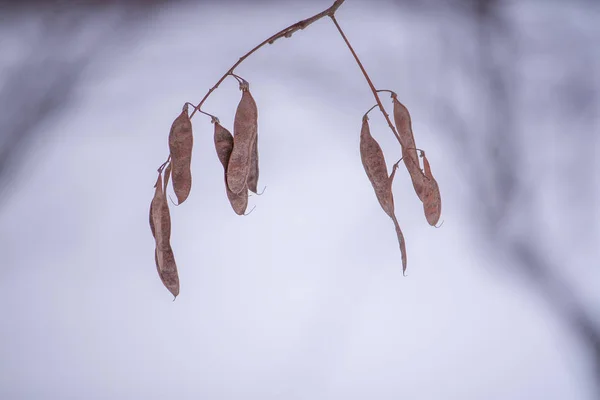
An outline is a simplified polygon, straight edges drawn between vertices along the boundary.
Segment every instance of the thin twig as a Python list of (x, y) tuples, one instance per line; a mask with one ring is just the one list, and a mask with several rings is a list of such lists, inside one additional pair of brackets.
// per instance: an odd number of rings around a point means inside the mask
[(348, 47), (354, 57), (364, 76), (374, 96), (378, 106), (380, 110), (384, 116), (390, 128), (396, 137), (400, 144), (400, 137), (392, 123), (387, 112), (382, 104), (377, 92), (377, 91), (370, 78), (359, 58), (350, 43), (333, 14), (329, 15)]
[(307, 19), (298, 22), (276, 33), (256, 46), (240, 58), (217, 82), (206, 94), (194, 109), (190, 115), (191, 119), (196, 111), (200, 109), (204, 103), (214, 90), (216, 90), (225, 79), (229, 75), (248, 57), (266, 44), (272, 44), (277, 40), (283, 37), (289, 37), (298, 30), (304, 29), (318, 20), (326, 16), (333, 16), (335, 12), (345, 0), (336, 0), (332, 6), (322, 12), (315, 15)]
[(394, 91), (386, 89), (378, 89), (377, 92), (387, 92), (391, 93), (392, 96), (394, 96), (397, 94)]

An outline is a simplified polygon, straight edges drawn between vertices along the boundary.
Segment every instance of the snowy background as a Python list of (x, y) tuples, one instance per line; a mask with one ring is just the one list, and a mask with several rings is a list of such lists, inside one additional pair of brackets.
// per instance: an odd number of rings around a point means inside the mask
[[(254, 54), (235, 71), (249, 82), (259, 109), (260, 188), (268, 186), (263, 196), (251, 196), (252, 215), (235, 216), (224, 193), (222, 168), (215, 153), (210, 118), (199, 114), (194, 117), (193, 187), (189, 198), (181, 207), (171, 207), (173, 247), (179, 269), (181, 293), (175, 302), (157, 277), (148, 214), (157, 168), (168, 156), (167, 134), (184, 101), (196, 102), (241, 55), (278, 30), (329, 7), (330, 0), (298, 2), (200, 2), (141, 5), (132, 3), (63, 8), (24, 6), (0, 12), (0, 140), (0, 316), (0, 398), (7, 399), (504, 399), (593, 399), (600, 394), (600, 299), (599, 168), (600, 8), (597, 3), (565, 2), (475, 2), (346, 1), (335, 14), (378, 89), (393, 89), (411, 112), (417, 145), (426, 150), (442, 194), (442, 229), (429, 227), (405, 169), (399, 169), (394, 185), (396, 212), (407, 242), (408, 277), (402, 278), (400, 256), (392, 222), (380, 208), (362, 166), (358, 148), (361, 117), (374, 103), (371, 92), (340, 36), (327, 18)], [(235, 80), (229, 77), (203, 106), (230, 130), (240, 94)], [(371, 131), (384, 149), (389, 166), (400, 157), (399, 146), (376, 109), (371, 114)], [(391, 101), (385, 93), (381, 98), (391, 112)]]

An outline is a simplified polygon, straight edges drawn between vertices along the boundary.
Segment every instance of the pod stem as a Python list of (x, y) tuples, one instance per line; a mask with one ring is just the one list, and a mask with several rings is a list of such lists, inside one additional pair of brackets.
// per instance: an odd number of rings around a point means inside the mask
[(380, 92), (387, 92), (391, 93), (391, 96), (392, 98), (397, 97), (396, 93), (394, 91), (385, 89), (380, 89), (375, 91)]

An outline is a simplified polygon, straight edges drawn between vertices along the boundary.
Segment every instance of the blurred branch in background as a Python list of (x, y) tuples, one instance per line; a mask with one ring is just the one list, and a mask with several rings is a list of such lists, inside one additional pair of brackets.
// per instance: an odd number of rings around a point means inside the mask
[(27, 151), (36, 143), (34, 136), (43, 137), (45, 123), (55, 116), (69, 104), (88, 66), (103, 58), (107, 51), (122, 44), (123, 39), (132, 33), (137, 23), (148, 18), (149, 14), (157, 11), (164, 0), (138, 1), (101, 1), (71, 2), (51, 1), (0, 1), (0, 53), (3, 57), (0, 61), (0, 159), (0, 208), (8, 193), (8, 189), (19, 173), (21, 164), (27, 159)]
[[(598, 35), (593, 33), (593, 16), (587, 23), (577, 18), (588, 13), (599, 15), (598, 5), (593, 2), (530, 4), (536, 11), (523, 14), (510, 8), (508, 2), (497, 0), (455, 2), (451, 11), (455, 20), (450, 30), (467, 28), (465, 32), (444, 33), (442, 39), (447, 49), (440, 62), (441, 73), (435, 113), (443, 133), (453, 142), (466, 178), (472, 183), (476, 225), (483, 233), (483, 238), (495, 253), (511, 264), (497, 263), (498, 267), (522, 277), (542, 296), (556, 316), (570, 328), (590, 362), (591, 380), (595, 385), (596, 396), (600, 396), (600, 306), (592, 295), (586, 296), (586, 290), (597, 292), (599, 279), (598, 245), (600, 216), (597, 197), (599, 182), (598, 161), (600, 93)], [(472, 44), (474, 52), (463, 50)], [(523, 21), (527, 14), (535, 16)], [(465, 108), (465, 90), (468, 94)]]

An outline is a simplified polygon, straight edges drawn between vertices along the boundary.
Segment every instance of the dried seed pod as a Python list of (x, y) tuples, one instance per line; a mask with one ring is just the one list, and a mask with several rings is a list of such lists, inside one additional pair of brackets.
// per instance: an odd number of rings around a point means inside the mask
[(242, 97), (236, 111), (234, 122), (234, 144), (227, 170), (227, 184), (229, 188), (233, 193), (238, 194), (247, 189), (247, 182), (251, 164), (251, 154), (254, 142), (257, 136), (257, 123), (258, 113), (256, 104), (251, 94), (247, 85), (241, 85)]
[(406, 270), (407, 264), (406, 250), (404, 238), (400, 227), (394, 212), (394, 203), (392, 189), (392, 183), (398, 166), (398, 162), (394, 166), (391, 174), (388, 178), (385, 159), (381, 148), (371, 134), (366, 114), (363, 119), (360, 137), (360, 152), (363, 165), (367, 175), (375, 191), (376, 196), (382, 208), (394, 222), (402, 258), (403, 274)]
[(176, 264), (170, 242), (171, 224), (169, 210), (166, 195), (164, 189), (168, 180), (169, 167), (167, 167), (167, 173), (165, 179), (165, 186), (163, 186), (162, 177), (162, 172), (160, 172), (155, 185), (155, 192), (150, 209), (150, 223), (152, 232), (156, 242), (155, 253), (155, 260), (160, 278), (167, 289), (176, 297), (179, 293), (179, 281)]
[(193, 144), (192, 124), (188, 115), (188, 104), (186, 103), (183, 107), (181, 114), (175, 119), (171, 127), (169, 138), (169, 147), (171, 156), (173, 188), (179, 204), (183, 203), (187, 198), (190, 192), (192, 183), (191, 168), (191, 160)]
[(153, 229), (158, 249), (161, 250), (170, 247), (169, 241), (170, 243), (171, 224), (169, 211), (165, 193), (164, 193), (162, 181), (162, 172), (160, 172), (155, 187), (155, 193), (151, 205), (152, 218), (154, 229)]
[[(154, 200), (151, 202), (149, 216), (149, 221), (152, 233), (154, 238), (156, 238), (154, 222), (153, 211), (153, 205), (161, 199), (156, 197), (161, 195), (155, 191)], [(163, 190), (163, 194), (166, 196), (167, 185), (168, 183), (171, 171), (171, 164), (169, 163), (165, 169), (165, 173)], [(154, 187), (158, 189), (156, 186), (161, 185), (162, 177), (160, 172)], [(170, 217), (168, 222), (169, 231), (170, 233)]]
[(247, 185), (249, 190), (256, 194), (257, 190), (259, 175), (259, 161), (257, 144), (258, 142), (258, 135), (253, 143), (250, 160), (250, 168), (247, 181)]
[(381, 148), (375, 139), (371, 136), (367, 115), (363, 119), (360, 137), (360, 151), (362, 163), (368, 177), (375, 191), (378, 201), (385, 212), (391, 217), (394, 215), (394, 207), (393, 198), (391, 190), (391, 184), (389, 180), (384, 156)]
[(424, 212), (427, 220), (430, 225), (435, 226), (439, 220), (441, 213), (441, 197), (438, 185), (431, 172), (430, 165), (424, 151), (421, 151), (421, 156), (423, 159), (425, 175), (428, 179), (426, 185), (424, 200), (423, 199)]
[(397, 96), (394, 92), (392, 95), (393, 103), (393, 111), (396, 128), (398, 132), (402, 149), (402, 153), (405, 165), (411, 177), (414, 189), (421, 201), (423, 201), (424, 195), (424, 185), (425, 177), (420, 168), (419, 161), (417, 155), (416, 146), (412, 129), (410, 114), (406, 107), (398, 101)]
[(248, 203), (248, 191), (244, 190), (238, 194), (233, 193), (229, 188), (227, 184), (227, 169), (230, 157), (233, 149), (234, 142), (233, 135), (217, 121), (213, 121), (215, 125), (214, 140), (217, 155), (224, 169), (224, 177), (227, 196), (232, 207), (236, 214), (241, 215), (245, 213)]
[(418, 161), (415, 141), (412, 129), (412, 124), (410, 114), (405, 106), (399, 102), (395, 93), (392, 94), (393, 104), (393, 111), (396, 127), (399, 135), (402, 148), (406, 151), (407, 155), (416, 161)]

